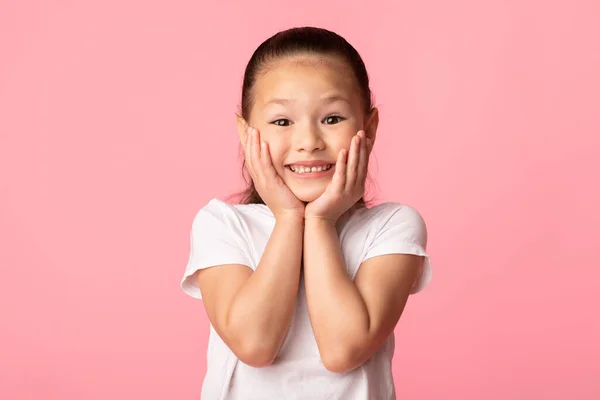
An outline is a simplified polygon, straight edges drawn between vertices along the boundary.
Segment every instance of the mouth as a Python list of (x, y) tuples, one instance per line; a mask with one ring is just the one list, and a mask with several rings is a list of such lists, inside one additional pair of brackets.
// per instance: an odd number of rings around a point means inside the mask
[(305, 166), (287, 165), (285, 168), (292, 172), (294, 176), (302, 178), (313, 178), (327, 176), (332, 172), (334, 168), (334, 164), (325, 164), (317, 166), (310, 166), (312, 167)]

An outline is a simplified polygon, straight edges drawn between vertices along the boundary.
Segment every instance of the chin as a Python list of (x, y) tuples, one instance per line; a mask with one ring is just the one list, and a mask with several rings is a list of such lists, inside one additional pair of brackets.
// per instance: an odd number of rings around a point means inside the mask
[(303, 189), (305, 190), (299, 189), (295, 189), (297, 190), (293, 190), (294, 195), (301, 201), (306, 203), (314, 201), (324, 193), (324, 189), (311, 190)]

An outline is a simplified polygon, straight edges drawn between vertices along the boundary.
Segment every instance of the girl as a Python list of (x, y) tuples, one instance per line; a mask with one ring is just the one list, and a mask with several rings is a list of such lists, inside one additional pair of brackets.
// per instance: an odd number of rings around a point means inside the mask
[(426, 251), (426, 227), (418, 211), (406, 205), (387, 203), (368, 208), (363, 199), (368, 161), (376, 136), (379, 112), (372, 104), (368, 77), (363, 61), (355, 49), (341, 36), (323, 29), (304, 27), (280, 32), (261, 44), (248, 62), (243, 83), (241, 109), (237, 124), (250, 182), (242, 204), (231, 205), (214, 198), (198, 212), (192, 224), (190, 257), (181, 284), (185, 293), (202, 300), (211, 324), (207, 355), (207, 371), (202, 390), (202, 399), (336, 399), (379, 400), (396, 399), (390, 363), (394, 352), (394, 330), (410, 294), (420, 291), (431, 279), (431, 267)]

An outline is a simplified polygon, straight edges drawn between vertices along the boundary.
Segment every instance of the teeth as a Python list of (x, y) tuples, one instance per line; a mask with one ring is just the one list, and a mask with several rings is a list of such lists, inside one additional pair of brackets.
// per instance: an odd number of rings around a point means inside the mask
[(309, 167), (298, 167), (290, 166), (290, 169), (294, 172), (299, 173), (316, 172), (325, 171), (330, 169), (332, 165), (325, 165), (327, 166)]

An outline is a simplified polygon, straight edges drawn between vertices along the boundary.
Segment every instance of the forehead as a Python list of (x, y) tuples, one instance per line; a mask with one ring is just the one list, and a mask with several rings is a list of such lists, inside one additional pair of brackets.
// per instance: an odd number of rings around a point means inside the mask
[(275, 96), (297, 97), (309, 93), (316, 94), (326, 92), (338, 92), (349, 97), (358, 93), (358, 85), (351, 68), (343, 59), (334, 56), (314, 55), (297, 55), (274, 60), (268, 63), (257, 77), (255, 84), (255, 97), (258, 103), (270, 100), (268, 99)]

